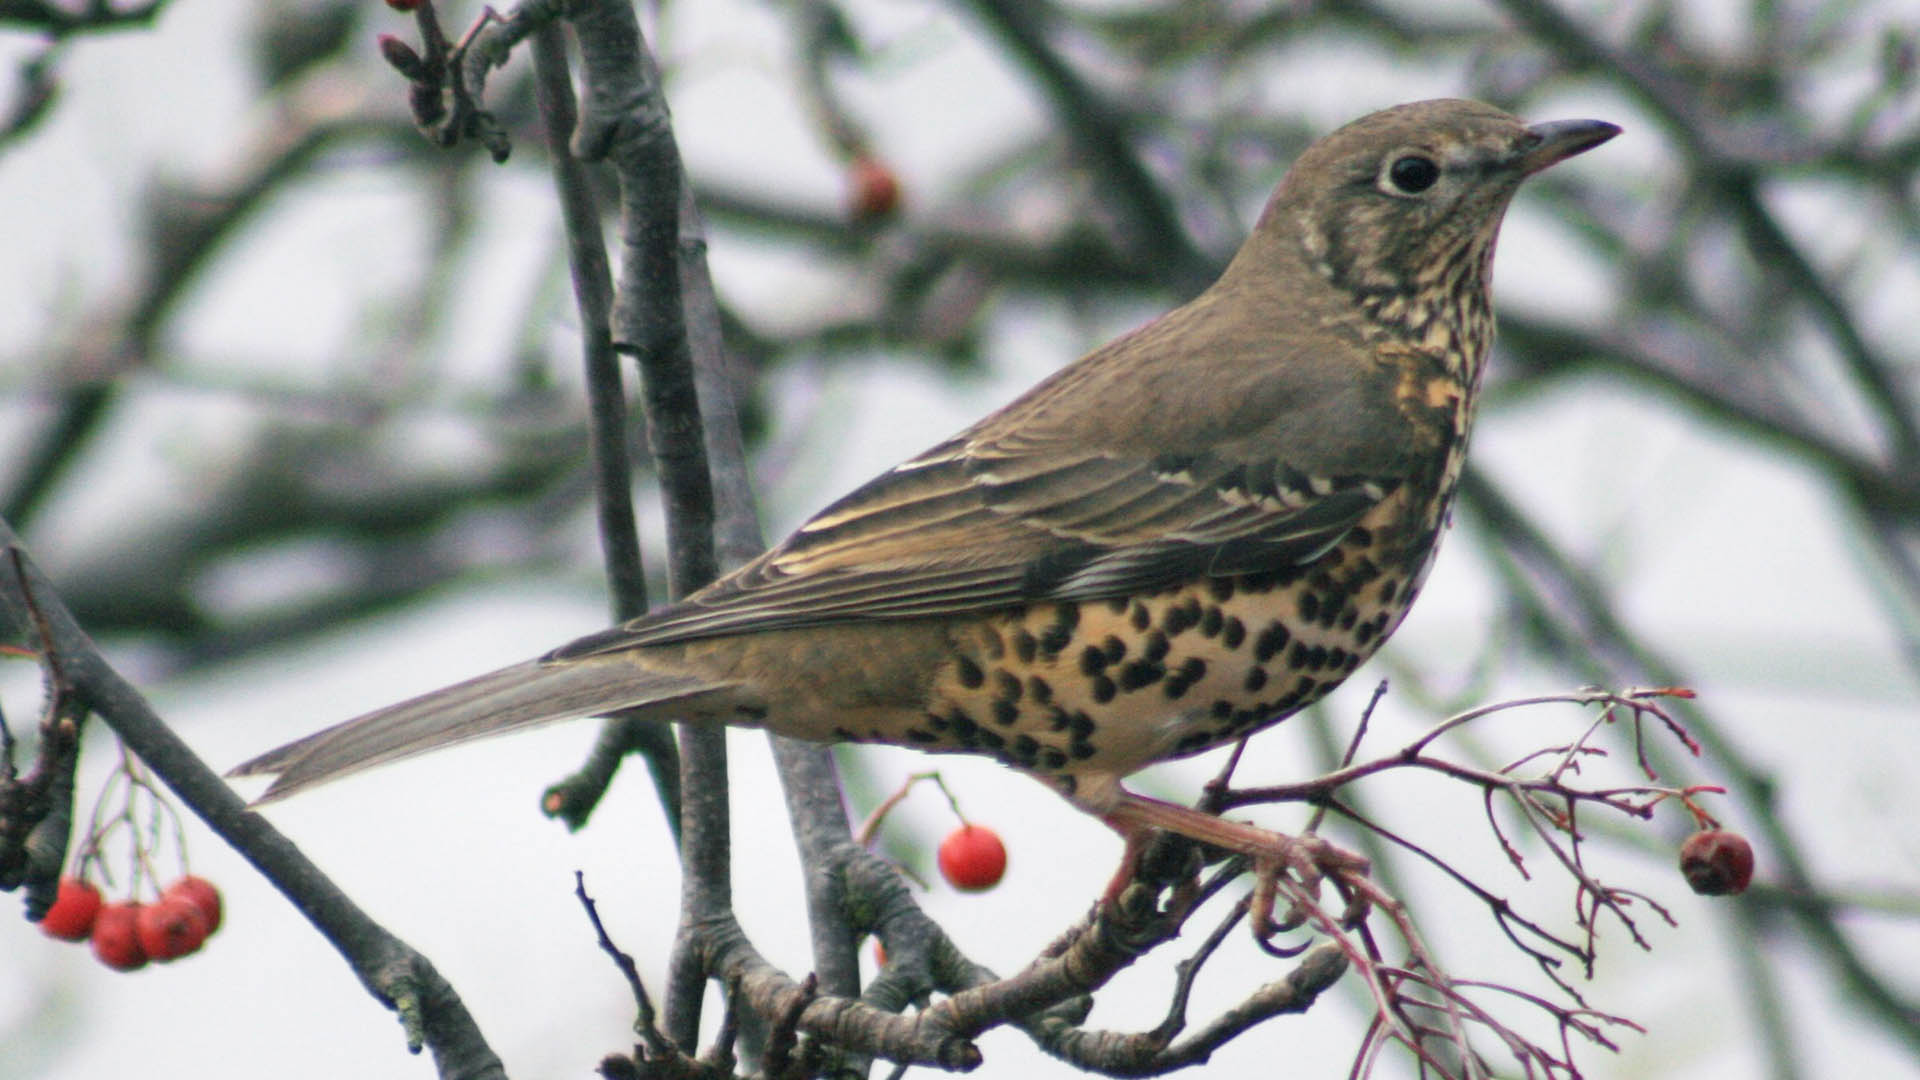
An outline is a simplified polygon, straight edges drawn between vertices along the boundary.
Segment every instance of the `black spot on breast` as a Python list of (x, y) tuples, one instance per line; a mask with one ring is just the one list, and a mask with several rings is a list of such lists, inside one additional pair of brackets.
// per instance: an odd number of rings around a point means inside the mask
[(1117, 596), (1108, 599), (1106, 602), (1110, 611), (1116, 615), (1124, 613), (1127, 609), (1128, 605), (1128, 598)]
[(1120, 671), (1118, 682), (1121, 689), (1131, 691), (1152, 685), (1165, 676), (1166, 668), (1161, 664), (1140, 660), (1125, 665)]
[(1231, 599), (1235, 591), (1235, 580), (1228, 577), (1213, 577), (1206, 580), (1210, 595), (1216, 603), (1224, 603)]
[(1096, 751), (1092, 744), (1085, 742), (1075, 742), (1070, 745), (1070, 754), (1076, 759), (1085, 760), (1095, 756)]
[(975, 740), (978, 745), (997, 750), (1004, 747), (1006, 739), (999, 733), (991, 729), (981, 728), (974, 732)]
[(1335, 646), (1329, 650), (1326, 657), (1326, 663), (1336, 668), (1344, 668), (1349, 657), (1347, 651), (1343, 648)]
[(1209, 711), (1215, 719), (1225, 719), (1233, 714), (1235, 708), (1230, 701), (1223, 699), (1216, 699), (1210, 706)]
[(989, 626), (983, 628), (980, 637), (985, 652), (990, 660), (999, 660), (1005, 656), (1006, 648), (1003, 638), (995, 629)]
[(1258, 692), (1267, 684), (1268, 678), (1266, 670), (1260, 666), (1249, 669), (1244, 682), (1245, 689), (1249, 692)]
[(1175, 753), (1182, 754), (1194, 752), (1211, 744), (1213, 737), (1211, 732), (1202, 730), (1191, 732), (1181, 737), (1175, 745)]
[(1164, 659), (1170, 649), (1170, 641), (1164, 633), (1155, 629), (1147, 634), (1142, 654), (1142, 658), (1153, 663)]
[(1048, 747), (1042, 751), (1042, 764), (1049, 769), (1059, 769), (1064, 767), (1068, 760), (1066, 753), (1056, 748)]
[(1032, 663), (1037, 654), (1037, 642), (1033, 634), (1023, 628), (1016, 631), (1014, 635), (1014, 648), (1016, 656), (1024, 663)]
[(1126, 644), (1116, 636), (1110, 635), (1102, 641), (1102, 649), (1108, 664), (1118, 663), (1125, 657), (1127, 650)]
[(1151, 614), (1143, 603), (1136, 601), (1131, 604), (1129, 612), (1129, 623), (1137, 630), (1146, 630), (1151, 623)]
[(909, 728), (906, 732), (907, 738), (912, 742), (925, 745), (940, 742), (939, 737), (932, 732), (917, 728)]
[(1031, 766), (1036, 761), (1040, 748), (1038, 742), (1029, 735), (1022, 734), (1016, 737), (1013, 741), (1010, 748), (1014, 758), (1021, 765)]
[(958, 656), (956, 660), (956, 676), (961, 685), (968, 689), (976, 689), (982, 686), (985, 680), (985, 674), (981, 667), (971, 659), (965, 656)]
[(1261, 663), (1265, 663), (1286, 649), (1291, 636), (1285, 625), (1276, 620), (1269, 623), (1255, 642), (1255, 660)]
[(1103, 674), (1094, 676), (1091, 682), (1091, 696), (1096, 703), (1105, 703), (1111, 701), (1116, 696), (1117, 688), (1113, 680)]
[(1198, 657), (1190, 657), (1176, 670), (1169, 675), (1163, 684), (1164, 693), (1169, 700), (1176, 700), (1184, 695), (1192, 686), (1205, 676), (1207, 669), (1206, 662)]
[(1043, 631), (1037, 641), (1042, 655), (1049, 656), (1056, 656), (1070, 644), (1073, 638), (1073, 628), (1057, 621)]
[(1196, 598), (1188, 597), (1180, 602), (1170, 605), (1163, 617), (1163, 628), (1168, 637), (1174, 637), (1197, 624), (1201, 616), (1201, 605)]
[(957, 713), (950, 719), (951, 725), (950, 736), (961, 746), (970, 748), (979, 744), (976, 737), (980, 730), (969, 717), (964, 714)]
[(1298, 612), (1303, 620), (1310, 623), (1317, 619), (1320, 613), (1321, 603), (1318, 594), (1310, 591), (1302, 591), (1298, 601)]
[(1006, 699), (996, 699), (991, 706), (994, 721), (1004, 726), (1010, 726), (1016, 723), (1019, 717), (1020, 711), (1017, 705)]
[(1077, 628), (1080, 618), (1079, 604), (1071, 601), (1063, 601), (1055, 604), (1055, 624), (1070, 632)]
[(1222, 644), (1231, 650), (1236, 649), (1243, 643), (1246, 635), (1245, 626), (1241, 619), (1235, 616), (1228, 616), (1223, 625), (1221, 635)]
[(1217, 606), (1208, 606), (1204, 610), (1198, 626), (1203, 636), (1210, 638), (1218, 636), (1222, 631), (1224, 624), (1224, 616), (1222, 610)]
[(1090, 677), (1100, 674), (1108, 664), (1104, 651), (1097, 646), (1089, 645), (1084, 648), (1079, 657), (1079, 668), (1082, 673)]
[(1019, 677), (1006, 670), (995, 671), (995, 691), (998, 697), (1011, 702), (1017, 702), (1023, 697), (1024, 685)]
[(1390, 579), (1382, 584), (1379, 592), (1380, 602), (1387, 605), (1392, 605), (1398, 588), (1398, 582)]
[(1091, 716), (1083, 710), (1076, 710), (1070, 717), (1067, 726), (1075, 739), (1084, 739), (1090, 737), (1096, 726)]
[(1048, 726), (1050, 730), (1057, 732), (1067, 730), (1072, 719), (1069, 713), (1058, 706), (1051, 706), (1048, 712)]
[(1027, 678), (1027, 691), (1034, 701), (1043, 704), (1052, 700), (1052, 693), (1050, 684), (1039, 675), (1032, 675)]

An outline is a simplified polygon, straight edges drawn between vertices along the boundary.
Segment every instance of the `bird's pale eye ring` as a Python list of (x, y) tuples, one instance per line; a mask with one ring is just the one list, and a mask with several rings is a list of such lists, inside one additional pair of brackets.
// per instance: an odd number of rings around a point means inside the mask
[(1395, 157), (1385, 170), (1383, 179), (1394, 194), (1417, 195), (1429, 189), (1438, 181), (1441, 171), (1439, 166), (1431, 157), (1416, 153), (1407, 153)]

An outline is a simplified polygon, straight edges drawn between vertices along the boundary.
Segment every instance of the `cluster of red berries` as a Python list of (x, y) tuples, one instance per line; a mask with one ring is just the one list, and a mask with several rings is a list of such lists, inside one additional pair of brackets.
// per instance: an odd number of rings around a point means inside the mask
[(203, 878), (187, 874), (169, 885), (152, 904), (130, 899), (106, 904), (98, 887), (80, 877), (62, 878), (55, 901), (40, 922), (47, 935), (66, 941), (90, 940), (95, 956), (108, 967), (122, 971), (138, 970), (150, 961), (165, 962), (196, 952), (221, 923), (222, 905), (218, 889)]

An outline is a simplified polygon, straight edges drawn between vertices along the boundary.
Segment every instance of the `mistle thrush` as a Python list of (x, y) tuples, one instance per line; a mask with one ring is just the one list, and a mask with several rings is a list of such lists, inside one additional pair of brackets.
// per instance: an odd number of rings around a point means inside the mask
[(538, 723), (645, 707), (660, 718), (758, 727), (805, 740), (891, 743), (930, 751), (982, 753), (1042, 779), (1137, 843), (1155, 827), (1275, 861), (1294, 857), (1284, 837), (1127, 792), (1121, 778), (1156, 761), (1199, 753), (1278, 722), (1343, 682), (1401, 622), (1430, 568), (1461, 468), (1493, 325), (1488, 286), (1497, 228), (1524, 178), (1612, 138), (1617, 127), (1589, 119), (1529, 125), (1486, 104), (1443, 99), (1386, 109), (1344, 126), (1302, 152), (1220, 279), (1193, 300), (1064, 368), (997, 412), (836, 501), (763, 556), (678, 603), (522, 663), (357, 718), (252, 759), (235, 773), (278, 775), (263, 798), (281, 797), (374, 764)]

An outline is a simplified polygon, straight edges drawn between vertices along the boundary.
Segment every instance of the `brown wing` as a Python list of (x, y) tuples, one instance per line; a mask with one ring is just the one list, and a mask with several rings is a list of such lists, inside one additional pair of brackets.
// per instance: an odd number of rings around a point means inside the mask
[[(725, 634), (858, 621), (942, 616), (1058, 600), (1088, 601), (1169, 586), (1204, 575), (1230, 575), (1306, 563), (1331, 547), (1414, 468), (1402, 457), (1403, 439), (1381, 437), (1406, 422), (1395, 406), (1392, 376), (1331, 331), (1305, 336), (1283, 354), (1259, 325), (1217, 320), (1219, 298), (1209, 294), (1059, 372), (991, 418), (877, 478), (830, 506), (765, 555), (678, 604), (561, 648), (554, 659)], [(1228, 361), (1198, 372), (1180, 360), (1197, 350)], [(1318, 355), (1315, 364), (1294, 361), (1302, 352)]]
[(735, 632), (814, 626), (838, 622), (935, 616), (1054, 600), (1089, 601), (1177, 584), (1204, 575), (1229, 575), (1307, 562), (1333, 546), (1392, 486), (1392, 482), (1360, 477), (1311, 478), (1279, 462), (1236, 462), (1205, 454), (1131, 460), (1108, 453), (998, 455), (990, 449), (946, 444), (877, 478), (823, 511), (774, 550), (683, 602), (565, 647), (554, 659)]

